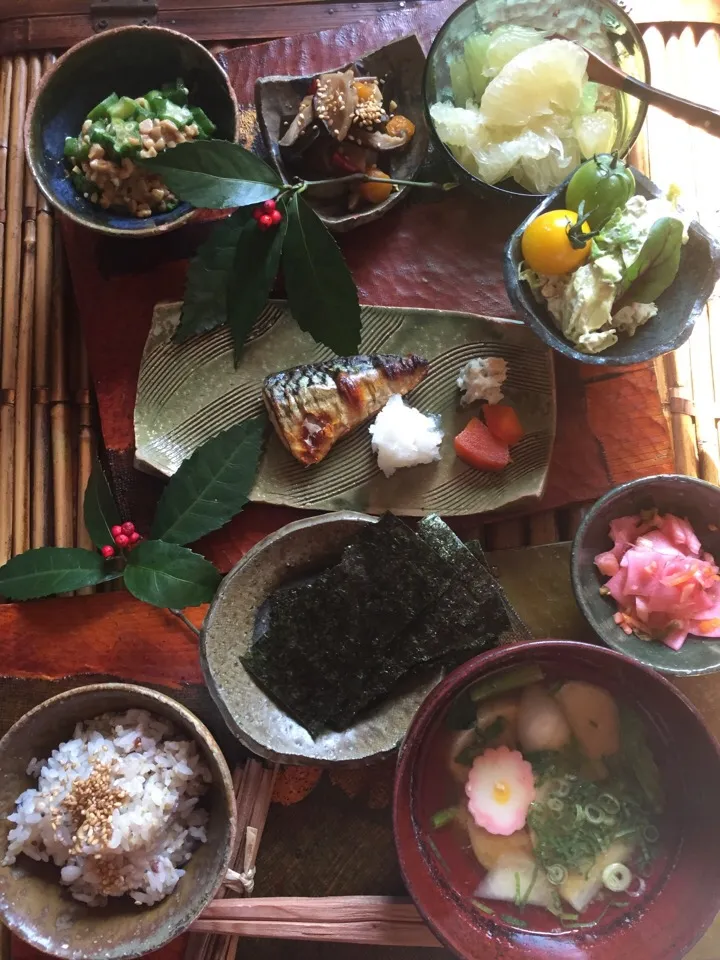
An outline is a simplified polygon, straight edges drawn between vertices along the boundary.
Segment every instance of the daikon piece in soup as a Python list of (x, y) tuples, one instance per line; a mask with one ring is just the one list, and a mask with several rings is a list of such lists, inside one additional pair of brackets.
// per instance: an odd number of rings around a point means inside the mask
[(601, 686), (529, 665), (497, 672), (471, 686), (458, 697), (438, 727), (427, 756), (423, 787), (427, 809), (426, 839), (430, 852), (455, 894), (478, 909), (520, 927), (548, 932), (593, 926), (613, 910), (624, 914), (641, 903), (665, 868), (673, 845), (664, 816), (665, 800), (660, 775), (643, 715)]

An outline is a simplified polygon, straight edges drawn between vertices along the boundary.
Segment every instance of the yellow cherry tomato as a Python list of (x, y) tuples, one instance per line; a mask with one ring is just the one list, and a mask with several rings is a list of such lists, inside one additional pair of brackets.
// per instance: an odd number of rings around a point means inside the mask
[(570, 210), (551, 210), (535, 218), (523, 233), (521, 245), (523, 259), (529, 268), (539, 274), (548, 275), (564, 275), (574, 270), (586, 261), (590, 252), (590, 241), (582, 242), (582, 234), (589, 234), (592, 230), (587, 223), (577, 224), (577, 213)]

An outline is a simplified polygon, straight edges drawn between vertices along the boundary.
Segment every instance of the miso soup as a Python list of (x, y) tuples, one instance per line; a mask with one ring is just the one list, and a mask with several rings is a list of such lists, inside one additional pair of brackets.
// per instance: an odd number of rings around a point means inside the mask
[(593, 926), (613, 911), (621, 915), (639, 906), (667, 865), (677, 843), (665, 811), (664, 790), (649, 731), (639, 709), (618, 700), (602, 686), (532, 665), (498, 672), (469, 687), (456, 699), (437, 729), (424, 764), (424, 834), (430, 856), (457, 896), (473, 908), (519, 927), (550, 932)]

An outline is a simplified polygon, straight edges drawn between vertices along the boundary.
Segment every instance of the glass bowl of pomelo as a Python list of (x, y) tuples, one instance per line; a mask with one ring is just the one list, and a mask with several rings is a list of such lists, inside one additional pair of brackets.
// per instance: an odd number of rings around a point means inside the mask
[(468, 0), (453, 13), (438, 33), (428, 55), (424, 78), (425, 107), (433, 139), (461, 181), (484, 195), (538, 199), (554, 190), (583, 160), (597, 153), (617, 151), (621, 158), (627, 154), (639, 134), (646, 115), (647, 105), (625, 93), (588, 81), (586, 46), (639, 81), (650, 82), (649, 58), (641, 34), (626, 12), (611, 0), (587, 0), (581, 3), (558, 4), (555, 0)]

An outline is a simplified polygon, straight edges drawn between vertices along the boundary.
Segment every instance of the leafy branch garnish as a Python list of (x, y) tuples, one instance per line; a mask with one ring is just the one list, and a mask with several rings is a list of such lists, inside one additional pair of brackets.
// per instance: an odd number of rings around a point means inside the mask
[(0, 568), (0, 594), (10, 600), (28, 600), (76, 590), (122, 577), (128, 590), (137, 598), (152, 605), (176, 609), (211, 601), (222, 575), (207, 559), (185, 546), (222, 526), (243, 509), (253, 483), (262, 447), (265, 418), (257, 417), (235, 426), (209, 440), (184, 461), (166, 487), (158, 505), (149, 538), (106, 559), (101, 552), (113, 542), (112, 528), (120, 523), (120, 513), (100, 463), (96, 461), (85, 492), (84, 517), (87, 529), (97, 549), (42, 547), (16, 556)]
[[(200, 208), (217, 209), (236, 208), (234, 213), (216, 226), (208, 239), (198, 250), (188, 269), (181, 319), (174, 338), (179, 342), (227, 323), (233, 336), (236, 364), (241, 356), (246, 338), (267, 301), (281, 266), (291, 313), (302, 329), (341, 356), (357, 352), (360, 339), (360, 309), (356, 286), (332, 234), (301, 195), (310, 188), (330, 183), (373, 182), (446, 191), (455, 188), (455, 183), (414, 182), (355, 173), (329, 180), (284, 182), (268, 164), (238, 144), (213, 140), (184, 143), (145, 162), (178, 198)], [(262, 230), (252, 213), (264, 201), (273, 201), (282, 218), (269, 229)]]

